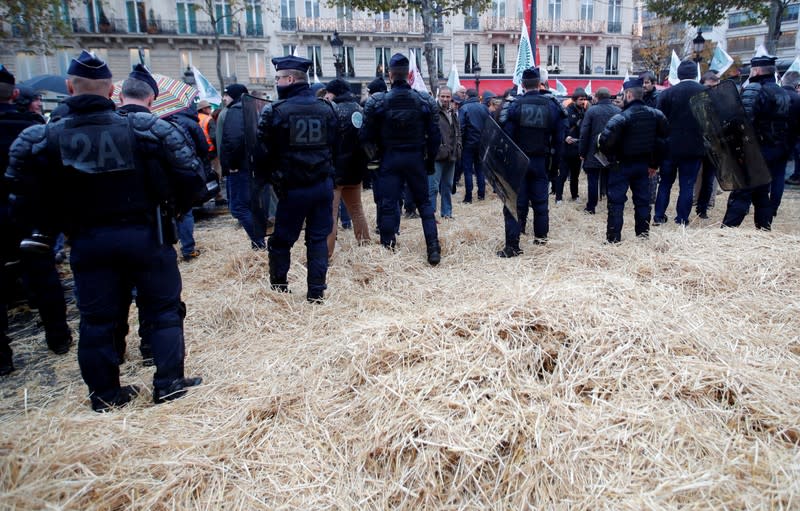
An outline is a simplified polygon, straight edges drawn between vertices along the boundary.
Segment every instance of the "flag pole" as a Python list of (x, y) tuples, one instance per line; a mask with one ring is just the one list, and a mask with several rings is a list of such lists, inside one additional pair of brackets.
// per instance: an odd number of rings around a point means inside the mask
[[(530, 2), (531, 6), (530, 11), (530, 22), (529, 26), (530, 36), (530, 41), (532, 52), (534, 60), (537, 53), (536, 27), (537, 17), (537, 0), (525, 0)], [(536, 65), (536, 62), (533, 63)]]

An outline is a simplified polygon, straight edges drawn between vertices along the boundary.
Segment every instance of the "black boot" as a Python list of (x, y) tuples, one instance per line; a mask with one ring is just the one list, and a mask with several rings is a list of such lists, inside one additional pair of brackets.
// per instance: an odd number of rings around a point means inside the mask
[(428, 261), (431, 266), (435, 266), (439, 264), (441, 260), (441, 250), (439, 242), (435, 241), (427, 246), (427, 257)]
[(13, 361), (13, 356), (12, 351), (8, 345), (9, 341), (7, 337), (4, 334), (0, 333), (0, 337), (5, 338), (0, 341), (0, 376), (5, 376), (9, 374), (14, 370)]
[(272, 259), (270, 259), (269, 264), (270, 285), (271, 289), (283, 293), (289, 293), (287, 278), (285, 275), (281, 276), (277, 275), (277, 270), (274, 265)]
[(509, 258), (518, 256), (523, 254), (523, 252), (520, 248), (518, 244), (514, 246), (507, 244), (504, 248), (496, 253), (498, 257), (505, 258)]
[(133, 385), (130, 385), (119, 388), (115, 396), (111, 399), (106, 401), (95, 396), (91, 396), (92, 409), (97, 412), (106, 412), (113, 408), (118, 408), (127, 405), (134, 397), (140, 393), (140, 387)]
[(186, 389), (190, 387), (196, 386), (202, 383), (202, 377), (192, 377), (190, 378), (180, 378), (173, 381), (169, 386), (164, 389), (154, 389), (153, 396), (155, 404), (160, 404), (169, 401), (181, 398), (186, 394)]

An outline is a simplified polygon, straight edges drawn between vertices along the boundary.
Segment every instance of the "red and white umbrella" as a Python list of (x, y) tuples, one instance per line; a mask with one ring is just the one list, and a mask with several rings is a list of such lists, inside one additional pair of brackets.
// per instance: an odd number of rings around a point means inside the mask
[[(196, 88), (182, 81), (158, 74), (153, 74), (159, 89), (158, 97), (154, 101), (151, 107), (151, 111), (154, 115), (164, 118), (189, 107), (200, 93)], [(123, 81), (119, 81), (114, 84), (114, 90), (112, 95), (112, 99), (119, 107), (121, 103), (120, 94)]]

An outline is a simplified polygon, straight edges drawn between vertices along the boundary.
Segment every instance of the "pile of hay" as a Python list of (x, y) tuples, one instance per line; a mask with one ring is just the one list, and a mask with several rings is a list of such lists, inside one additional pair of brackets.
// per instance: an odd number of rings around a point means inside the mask
[[(18, 372), (0, 382), (0, 507), (19, 509), (524, 509), (528, 508), (613, 509), (787, 509), (800, 507), (800, 249), (800, 196), (791, 190), (770, 234), (753, 230), (751, 217), (741, 229), (719, 229), (726, 196), (719, 196), (711, 219), (682, 228), (672, 224), (654, 228), (649, 240), (635, 239), (629, 206), (621, 245), (604, 245), (604, 206), (595, 217), (582, 214), (582, 202), (551, 207), (551, 242), (542, 248), (523, 237), (524, 256), (508, 260), (494, 256), (504, 240), (499, 201), (455, 205), (455, 219), (439, 224), (444, 259), (438, 268), (427, 266), (419, 220), (404, 220), (394, 255), (376, 244), (358, 248), (350, 231), (341, 231), (324, 306), (305, 303), (305, 250), (301, 240), (293, 249), (289, 296), (269, 291), (267, 254), (252, 252), (244, 234), (227, 215), (197, 225), (201, 258), (181, 265), (186, 303), (187, 375), (202, 375), (205, 383), (180, 400), (155, 407), (147, 393), (126, 408), (102, 416), (91, 411), (74, 355), (50, 356), (40, 335), (14, 342)], [(151, 386), (152, 369), (140, 367), (134, 311), (123, 382)], [(374, 219), (374, 206), (366, 200), (368, 218)]]

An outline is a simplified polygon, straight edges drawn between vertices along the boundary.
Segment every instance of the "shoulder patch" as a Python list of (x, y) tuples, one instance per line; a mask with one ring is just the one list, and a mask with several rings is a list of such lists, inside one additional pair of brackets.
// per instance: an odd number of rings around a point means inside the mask
[(360, 129), (363, 124), (363, 115), (360, 111), (356, 111), (352, 113), (351, 118), (351, 122), (354, 127), (358, 129)]

